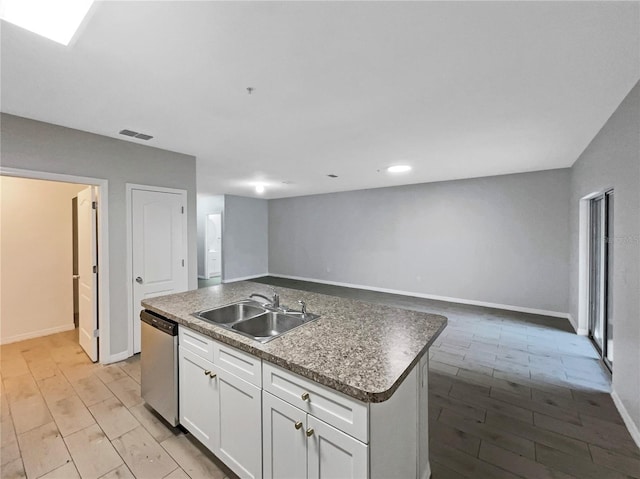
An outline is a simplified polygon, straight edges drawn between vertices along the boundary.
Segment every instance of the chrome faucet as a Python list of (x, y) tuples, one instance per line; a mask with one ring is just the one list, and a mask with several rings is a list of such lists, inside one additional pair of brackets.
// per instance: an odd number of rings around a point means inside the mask
[(274, 288), (273, 291), (272, 289), (273, 295), (271, 299), (264, 295), (256, 293), (251, 294), (249, 298), (258, 297), (265, 299), (268, 303), (268, 305), (274, 308), (278, 309), (280, 306), (280, 297), (278, 293), (277, 293)]

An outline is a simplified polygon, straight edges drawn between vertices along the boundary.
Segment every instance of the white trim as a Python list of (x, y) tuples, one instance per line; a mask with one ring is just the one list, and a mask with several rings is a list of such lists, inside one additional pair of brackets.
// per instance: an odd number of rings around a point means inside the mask
[(0, 175), (45, 180), (89, 185), (97, 187), (98, 209), (98, 261), (99, 265), (98, 272), (98, 307), (99, 313), (98, 318), (100, 331), (99, 342), (99, 361), (103, 362), (110, 357), (110, 321), (109, 254), (109, 208), (108, 180), (104, 179), (46, 172), (13, 168), (0, 167)]
[(109, 364), (125, 360), (130, 357), (131, 357), (128, 350), (125, 350), (125, 351), (112, 355), (108, 358), (101, 364)]
[(197, 275), (198, 279), (204, 280), (211, 279), (207, 277), (202, 275), (198, 275), (198, 277)]
[(126, 275), (128, 315), (128, 342), (127, 351), (117, 354), (110, 358), (110, 362), (114, 362), (113, 358), (120, 358), (123, 354), (128, 353), (128, 356), (117, 360), (121, 360), (134, 355), (134, 337), (133, 330), (134, 326), (133, 287), (133, 276), (132, 227), (132, 191), (137, 190), (177, 194), (182, 196), (184, 208), (183, 221), (183, 241), (185, 268), (186, 287), (185, 291), (189, 290), (189, 267), (188, 226), (188, 194), (187, 190), (164, 187), (126, 183)]
[(574, 318), (569, 312), (568, 314), (568, 319), (577, 335), (583, 336), (587, 336), (588, 334), (588, 329), (579, 327)]
[(306, 281), (332, 285), (394, 294), (435, 300), (463, 304), (513, 311), (560, 318), (565, 319), (569, 319), (569, 313), (552, 311), (509, 305), (473, 300), (443, 296), (385, 288), (324, 280), (302, 277), (270, 273), (267, 275), (279, 278)]
[(640, 449), (640, 431), (639, 427), (633, 420), (631, 416), (625, 407), (622, 401), (617, 392), (612, 390), (611, 395), (612, 399), (618, 410), (631, 436), (635, 442)]
[[(264, 273), (255, 275), (248, 276), (229, 279), (224, 279), (220, 281), (224, 284), (242, 281), (260, 278), (267, 276), (281, 277), (285, 278), (284, 276), (272, 275), (268, 273)], [(293, 277), (289, 279), (294, 279)], [(312, 281), (314, 280), (310, 280), (308, 281)]]
[(75, 329), (74, 323), (72, 323), (68, 325), (54, 327), (26, 333), (19, 334), (7, 337), (3, 337), (0, 343), (3, 345), (25, 340), (30, 339), (46, 336)]

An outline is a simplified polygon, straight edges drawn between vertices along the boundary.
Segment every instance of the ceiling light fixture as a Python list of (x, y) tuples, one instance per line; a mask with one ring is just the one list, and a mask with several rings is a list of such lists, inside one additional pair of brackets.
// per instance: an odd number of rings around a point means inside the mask
[(3, 0), (0, 12), (0, 18), (6, 21), (63, 45), (67, 46), (73, 37), (92, 5), (94, 0), (67, 0), (63, 1), (41, 0)]
[(265, 189), (265, 186), (261, 184), (257, 184), (255, 187), (255, 189), (256, 193), (260, 194), (264, 193)]
[(412, 167), (408, 165), (395, 165), (387, 168), (387, 171), (391, 173), (399, 173), (411, 171)]

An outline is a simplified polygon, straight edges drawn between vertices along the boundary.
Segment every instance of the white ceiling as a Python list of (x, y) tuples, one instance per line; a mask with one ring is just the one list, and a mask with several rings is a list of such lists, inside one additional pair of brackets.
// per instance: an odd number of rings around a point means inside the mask
[[(198, 162), (198, 191), (202, 194), (228, 193), (256, 197), (252, 184), (260, 181), (268, 185), (264, 197), (269, 198), (567, 167), (573, 163), (640, 77), (640, 2), (401, 2), (141, 2), (115, 1), (97, 3), (73, 43), (67, 48), (2, 21), (2, 111), (130, 141), (195, 155)], [(396, 163), (412, 164), (413, 172), (394, 176), (377, 170)], [(154, 135), (152, 141), (129, 140), (117, 133), (124, 128)], [(256, 88), (251, 96), (245, 88)]]

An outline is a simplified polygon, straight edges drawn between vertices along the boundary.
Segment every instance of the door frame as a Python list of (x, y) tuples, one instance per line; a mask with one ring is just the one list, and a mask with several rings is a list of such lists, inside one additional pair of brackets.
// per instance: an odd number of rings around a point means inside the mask
[(133, 206), (132, 195), (134, 190), (150, 191), (155, 192), (178, 194), (181, 195), (184, 206), (184, 214), (182, 215), (183, 231), (183, 245), (188, 290), (189, 267), (188, 244), (188, 215), (187, 190), (155, 186), (130, 183), (126, 183), (126, 265), (127, 277), (126, 281), (127, 291), (128, 313), (128, 358), (134, 355), (134, 326), (133, 273), (133, 223)]
[(579, 250), (578, 255), (579, 259), (578, 264), (578, 323), (577, 334), (589, 337), (590, 321), (590, 305), (591, 293), (590, 289), (591, 285), (590, 273), (591, 259), (591, 246), (590, 242), (591, 228), (591, 200), (600, 196), (602, 196), (611, 191), (615, 191), (614, 187), (610, 186), (592, 192), (582, 197), (579, 204)]
[(99, 345), (98, 356), (98, 362), (104, 364), (111, 362), (110, 335), (109, 257), (108, 186), (108, 180), (104, 179), (21, 169), (0, 167), (0, 176), (16, 177), (87, 185), (96, 187), (98, 223), (97, 221), (98, 261), (98, 296), (97, 300), (98, 310)]
[(222, 239), (223, 235), (222, 233), (223, 225), (222, 212), (210, 212), (205, 215), (205, 227), (204, 250), (204, 267), (205, 279), (211, 279), (209, 268), (208, 243), (208, 224), (209, 216), (214, 215), (219, 215), (220, 217), (220, 275), (218, 276), (222, 277)]

